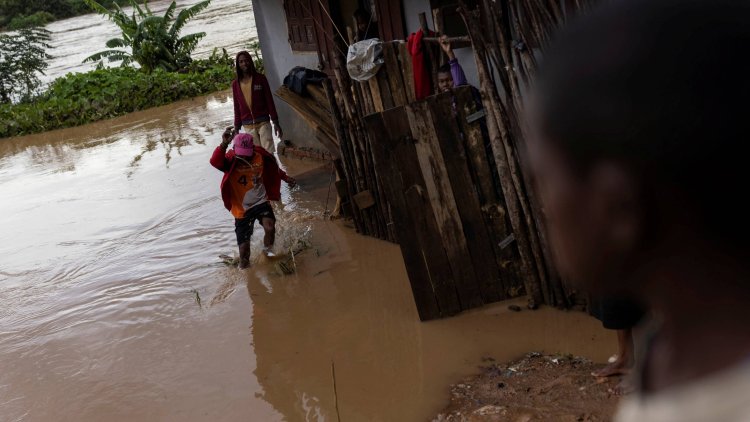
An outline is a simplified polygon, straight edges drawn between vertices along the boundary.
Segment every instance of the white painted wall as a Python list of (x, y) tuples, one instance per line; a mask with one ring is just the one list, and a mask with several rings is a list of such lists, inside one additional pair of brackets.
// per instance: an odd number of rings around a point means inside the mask
[[(419, 30), (420, 26), (418, 16), (422, 12), (426, 13), (428, 24), (434, 30), (434, 23), (432, 20), (432, 14), (429, 0), (404, 0), (404, 17), (406, 24), (407, 37), (410, 34)], [(468, 47), (455, 50), (456, 57), (461, 65), (466, 75), (468, 82), (475, 87), (479, 86), (477, 70), (472, 48)]]
[[(282, 0), (252, 0), (253, 9), (259, 40), (264, 61), (265, 70), (271, 89), (275, 91), (282, 83), (284, 78), (293, 67), (302, 66), (317, 70), (318, 62), (317, 52), (293, 52), (288, 41), (287, 23)], [(284, 131), (284, 139), (289, 139), (296, 145), (321, 149), (325, 149), (315, 139), (314, 133), (306, 123), (284, 102), (275, 96), (275, 102), (279, 116), (280, 123)]]

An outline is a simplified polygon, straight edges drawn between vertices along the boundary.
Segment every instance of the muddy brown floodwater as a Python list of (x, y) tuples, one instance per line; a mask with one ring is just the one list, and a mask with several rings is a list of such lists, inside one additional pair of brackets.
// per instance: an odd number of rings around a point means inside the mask
[(218, 189), (221, 174), (209, 166), (208, 159), (232, 113), (230, 93), (223, 92), (90, 125), (0, 141), (0, 408), (2, 421), (295, 421), (336, 420), (349, 421), (421, 421), (433, 416), (448, 403), (448, 384), (476, 371), (484, 356), (504, 361), (534, 350), (577, 354), (604, 362), (615, 342), (586, 314), (549, 309), (511, 313), (503, 303), (441, 321), (419, 323), (398, 246), (357, 235), (343, 223), (322, 220), (330, 170), (315, 163), (283, 159), (284, 166), (300, 181), (300, 187), (282, 192), (284, 208), (279, 207), (279, 252), (303, 237), (311, 246), (296, 257), (297, 273), (289, 276), (276, 275), (273, 265), (260, 259), (246, 272), (222, 265), (217, 255), (236, 253), (232, 219), (222, 206)]

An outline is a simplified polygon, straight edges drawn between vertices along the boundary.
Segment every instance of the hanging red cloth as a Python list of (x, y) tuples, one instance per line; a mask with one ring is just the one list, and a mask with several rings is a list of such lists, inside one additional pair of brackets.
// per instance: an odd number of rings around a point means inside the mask
[(407, 41), (407, 47), (409, 52), (412, 57), (412, 63), (415, 94), (417, 100), (423, 99), (432, 94), (432, 76), (430, 73), (429, 66), (425, 52), (425, 46), (423, 40), (424, 34), (422, 28), (419, 31), (410, 35)]

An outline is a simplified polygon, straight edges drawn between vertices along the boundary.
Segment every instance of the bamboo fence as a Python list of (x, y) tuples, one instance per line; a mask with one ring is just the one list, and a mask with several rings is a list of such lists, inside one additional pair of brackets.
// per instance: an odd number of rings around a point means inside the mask
[(523, 158), (527, 131), (523, 123), (524, 93), (530, 88), (537, 65), (537, 58), (542, 55), (554, 32), (572, 16), (590, 7), (594, 1), (572, 0), (563, 2), (542, 0), (510, 0), (500, 1), (482, 0), (478, 8), (472, 10), (461, 0), (459, 11), (465, 22), (472, 43), (479, 76), (482, 100), (487, 111), (487, 124), (493, 152), (521, 258), (521, 269), (532, 304), (541, 303), (562, 307), (574, 305), (581, 299), (562, 282), (553, 264), (544, 226), (542, 208), (531, 184), (531, 178)]

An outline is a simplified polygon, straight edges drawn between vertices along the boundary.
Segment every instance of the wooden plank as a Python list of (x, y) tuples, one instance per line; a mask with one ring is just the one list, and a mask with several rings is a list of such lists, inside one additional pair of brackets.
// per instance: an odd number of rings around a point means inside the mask
[(371, 79), (377, 79), (377, 84), (382, 102), (384, 110), (387, 110), (395, 107), (394, 100), (389, 81), (389, 76), (386, 67), (382, 65), (377, 74)]
[(406, 96), (405, 88), (403, 80), (403, 76), (397, 56), (397, 42), (387, 42), (383, 44), (383, 55), (387, 73), (391, 93), (393, 98), (394, 106), (402, 106), (407, 104), (408, 100)]
[[(343, 118), (335, 98), (331, 79), (326, 79), (323, 86), (330, 105), (332, 120), (339, 143), (340, 153), (342, 160), (348, 191), (348, 197), (350, 198), (356, 193), (355, 176), (355, 170), (353, 164), (351, 141), (348, 137), (348, 133), (343, 123)], [(359, 211), (353, 206), (350, 207), (357, 231), (361, 233), (364, 229), (364, 225), (362, 217)]]
[(316, 138), (334, 157), (338, 158), (340, 153), (337, 137), (333, 128), (331, 114), (326, 112), (324, 108), (317, 106), (317, 103), (309, 97), (303, 97), (298, 95), (282, 85), (276, 92), (276, 96), (286, 102), (314, 131), (318, 132), (320, 136)]
[(459, 128), (464, 135), (464, 145), (466, 149), (468, 161), (475, 186), (479, 189), (481, 205), (489, 231), (501, 276), (504, 294), (509, 295), (513, 292), (517, 292), (523, 284), (517, 263), (520, 258), (516, 246), (502, 248), (501, 243), (513, 234), (500, 184), (499, 177), (494, 170), (496, 165), (492, 153), (488, 135), (483, 130), (484, 119), (469, 123), (467, 119), (481, 104), (477, 105), (470, 87), (459, 87), (454, 90), (456, 98)]
[(362, 115), (365, 116), (376, 112), (375, 110), (371, 92), (370, 93), (369, 83), (355, 82), (354, 84), (357, 101), (361, 102)]
[[(407, 268), (410, 273), (410, 282), (419, 309), (419, 296), (428, 294), (436, 301), (439, 312), (430, 314), (428, 319), (452, 315), (461, 311), (460, 305), (450, 265), (440, 237), (431, 204), (426, 194), (425, 182), (419, 168), (413, 164), (417, 161), (417, 154), (407, 116), (403, 108), (398, 107), (378, 115), (369, 116), (367, 120), (382, 118), (382, 124), (376, 125), (368, 124), (371, 136), (378, 135), (380, 141), (373, 148), (377, 162), (385, 184), (385, 192), (392, 206), (393, 220)], [(420, 318), (423, 313), (420, 309)]]
[[(400, 237), (399, 244), (409, 280), (414, 300), (420, 319), (424, 321), (441, 317), (441, 310), (433, 290), (430, 270), (424, 257), (418, 236), (410, 233), (418, 228), (416, 222), (412, 220), (404, 194), (405, 189), (397, 167), (397, 159), (395, 155), (398, 143), (403, 141), (398, 138), (399, 126), (390, 128), (393, 139), (382, 134), (388, 133), (382, 114), (375, 114), (365, 118), (370, 134), (377, 134), (383, 138), (383, 142), (379, 143), (373, 150), (379, 164), (379, 169), (382, 174), (386, 194), (393, 205), (394, 223), (398, 231), (404, 235)], [(403, 138), (408, 137), (409, 125), (402, 125)]]
[(381, 179), (382, 175), (378, 174), (378, 170), (376, 164), (372, 148), (373, 148), (373, 144), (371, 136), (363, 126), (362, 136), (366, 144), (366, 151), (368, 155), (369, 168), (368, 169), (371, 173), (371, 177), (372, 183), (370, 187), (374, 201), (377, 206), (376, 212), (379, 226), (378, 228), (379, 235), (381, 239), (388, 240), (387, 215), (387, 202), (382, 193)]
[(456, 204), (460, 204), (457, 208), (467, 247), (476, 276), (475, 281), (480, 291), (484, 303), (495, 302), (503, 297), (501, 278), (493, 249), (493, 245), (481, 209), (478, 192), (469, 172), (466, 154), (461, 139), (462, 135), (457, 126), (453, 109), (453, 93), (435, 96), (433, 101), (426, 102), (431, 111), (434, 129), (440, 147), (448, 178)]
[(428, 101), (433, 101), (433, 97), (429, 100), (416, 102), (406, 107), (408, 117), (415, 140), (418, 162), (424, 178), (427, 196), (434, 212), (437, 225), (454, 277), (459, 296), (462, 309), (469, 309), (479, 306), (483, 303), (479, 288), (476, 282), (476, 277), (462, 225), (457, 203), (452, 190), (449, 175), (443, 158), (435, 128), (435, 123), (429, 109)]
[(398, 40), (403, 40), (405, 36), (404, 29), (404, 21), (402, 11), (401, 0), (375, 0), (375, 2), (378, 18), (378, 22), (380, 39), (387, 41)]
[(398, 42), (398, 56), (400, 67), (402, 70), (402, 80), (403, 80), (408, 103), (416, 102), (416, 97), (413, 77), (413, 68), (411, 56), (408, 51), (406, 42)]
[(376, 112), (381, 112), (385, 110), (383, 103), (378, 82), (377, 77), (371, 77), (367, 82), (371, 96), (373, 105)]
[(468, 122), (467, 117), (475, 113), (477, 106), (470, 87), (457, 87), (454, 91), (456, 98), (457, 121), (459, 125), (459, 129), (463, 135), (463, 143), (466, 153), (473, 184), (477, 188), (482, 212), (489, 232), (492, 245), (501, 277), (502, 292), (507, 296), (512, 292), (516, 292), (522, 283), (517, 272), (517, 266), (512, 264), (519, 258), (515, 247), (502, 247), (500, 243), (509, 237), (512, 233), (500, 187), (497, 178), (493, 173), (494, 160), (488, 143), (490, 138), (482, 131), (483, 120)]
[(306, 87), (306, 91), (313, 100), (317, 106), (321, 107), (322, 110), (327, 114), (331, 114), (330, 106), (324, 89), (322, 85), (312, 84), (308, 84)]

